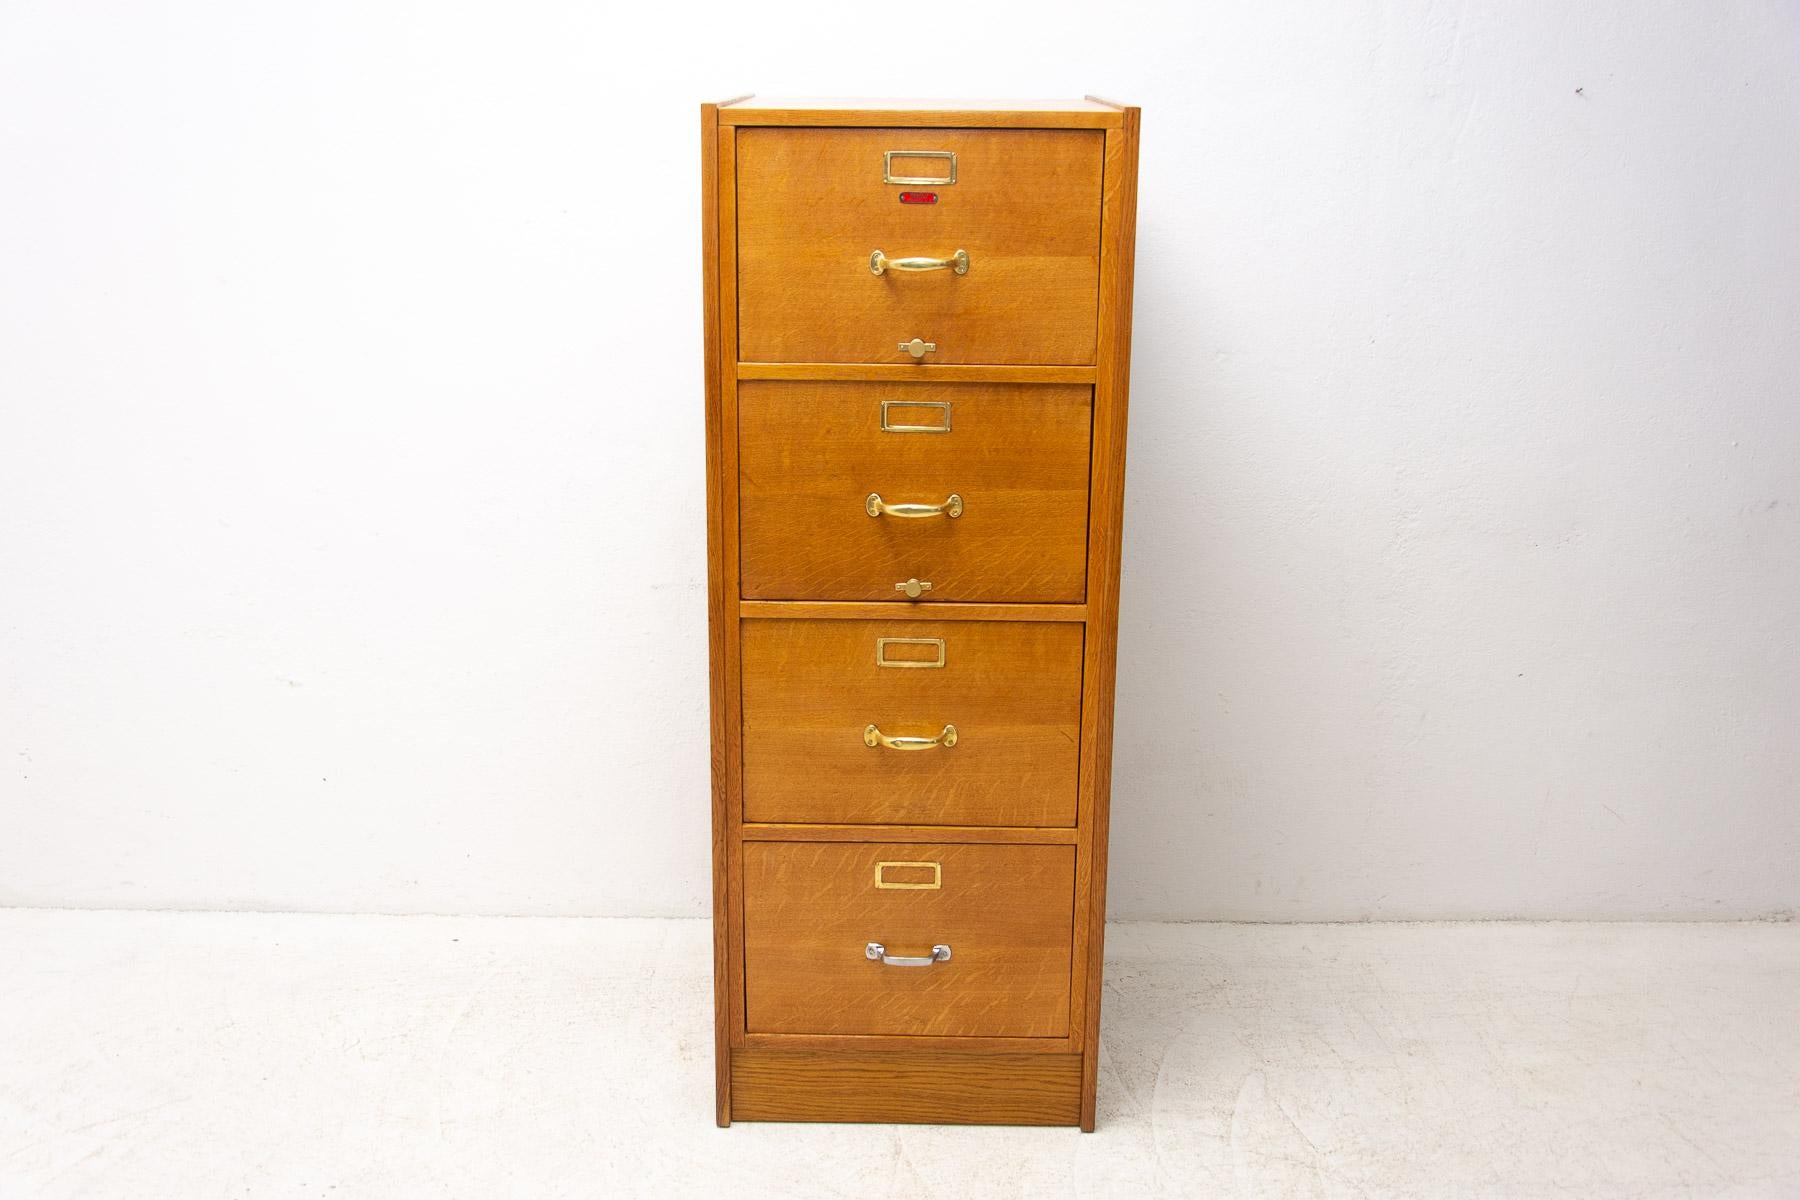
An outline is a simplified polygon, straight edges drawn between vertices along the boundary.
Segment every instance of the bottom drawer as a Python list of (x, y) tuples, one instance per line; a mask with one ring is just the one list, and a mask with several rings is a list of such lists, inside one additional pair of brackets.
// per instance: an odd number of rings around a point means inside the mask
[[(975, 845), (753, 842), (744, 845), (744, 898), (746, 1021), (749, 1032), (838, 1035), (1066, 1037), (1069, 1026), (1075, 850), (1067, 845)], [(894, 958), (925, 960), (930, 965), (895, 965)], [(884, 948), (888, 962), (869, 957), (876, 944)]]

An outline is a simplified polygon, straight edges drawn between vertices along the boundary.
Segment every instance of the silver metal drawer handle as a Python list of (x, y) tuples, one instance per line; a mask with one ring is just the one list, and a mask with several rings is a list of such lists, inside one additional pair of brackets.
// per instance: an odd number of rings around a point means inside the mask
[(865, 948), (865, 955), (867, 959), (898, 967), (930, 967), (936, 963), (949, 961), (952, 956), (951, 946), (945, 944), (932, 945), (929, 956), (890, 956), (884, 945), (877, 942), (869, 942)]
[(951, 493), (942, 504), (892, 503), (883, 500), (880, 494), (871, 492), (865, 499), (865, 511), (869, 517), (889, 516), (912, 519), (942, 516), (957, 518), (963, 514), (964, 505), (959, 493)]

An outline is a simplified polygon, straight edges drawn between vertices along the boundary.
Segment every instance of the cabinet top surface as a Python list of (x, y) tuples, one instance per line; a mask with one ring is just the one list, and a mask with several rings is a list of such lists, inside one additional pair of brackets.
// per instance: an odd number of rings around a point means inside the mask
[(962, 99), (768, 96), (753, 95), (725, 102), (722, 106), (740, 110), (783, 109), (834, 111), (848, 109), (906, 112), (911, 111), (1119, 112), (1121, 107), (1091, 97), (1080, 99)]
[(717, 106), (720, 123), (740, 125), (990, 125), (1030, 127), (1106, 128), (1123, 124), (1128, 108), (1093, 97), (1078, 99), (962, 99), (750, 96), (728, 101)]

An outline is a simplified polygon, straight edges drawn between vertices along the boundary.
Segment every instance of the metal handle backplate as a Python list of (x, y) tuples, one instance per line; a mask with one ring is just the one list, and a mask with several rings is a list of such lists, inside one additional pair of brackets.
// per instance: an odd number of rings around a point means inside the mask
[(868, 942), (865, 947), (865, 957), (870, 960), (898, 967), (930, 967), (937, 963), (950, 961), (953, 949), (947, 944), (936, 944), (932, 946), (928, 956), (900, 956), (890, 955), (883, 944), (876, 942)]
[(952, 748), (957, 744), (959, 736), (954, 724), (946, 724), (938, 735), (928, 737), (906, 736), (891, 736), (883, 734), (877, 725), (871, 723), (866, 726), (863, 735), (864, 744), (871, 748), (883, 748), (905, 751), (915, 751), (939, 748)]

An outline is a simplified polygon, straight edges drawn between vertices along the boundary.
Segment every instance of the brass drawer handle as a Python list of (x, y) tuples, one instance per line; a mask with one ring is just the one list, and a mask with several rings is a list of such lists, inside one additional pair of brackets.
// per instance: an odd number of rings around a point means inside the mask
[(883, 500), (879, 493), (872, 493), (865, 498), (865, 510), (870, 517), (877, 518), (886, 515), (901, 518), (914, 519), (941, 516), (957, 518), (963, 514), (963, 501), (959, 494), (951, 493), (942, 504), (889, 503)]
[(865, 745), (871, 748), (879, 747), (904, 751), (914, 751), (954, 747), (958, 741), (958, 732), (954, 724), (946, 724), (938, 735), (931, 737), (901, 736), (894, 737), (883, 734), (877, 726), (871, 723), (864, 729), (863, 738)]
[(950, 269), (957, 275), (966, 275), (970, 267), (970, 257), (964, 249), (958, 249), (948, 258), (918, 257), (888, 258), (882, 250), (876, 249), (870, 255), (869, 264), (872, 275), (881, 276), (890, 270), (898, 272), (913, 273)]
[(937, 963), (950, 961), (953, 949), (947, 944), (937, 944), (932, 946), (929, 955), (912, 957), (890, 955), (883, 944), (876, 942), (868, 942), (865, 947), (865, 958), (896, 967), (929, 967)]
[(899, 582), (894, 585), (895, 590), (904, 593), (909, 599), (918, 599), (923, 593), (932, 590), (932, 582), (914, 577), (904, 582)]

